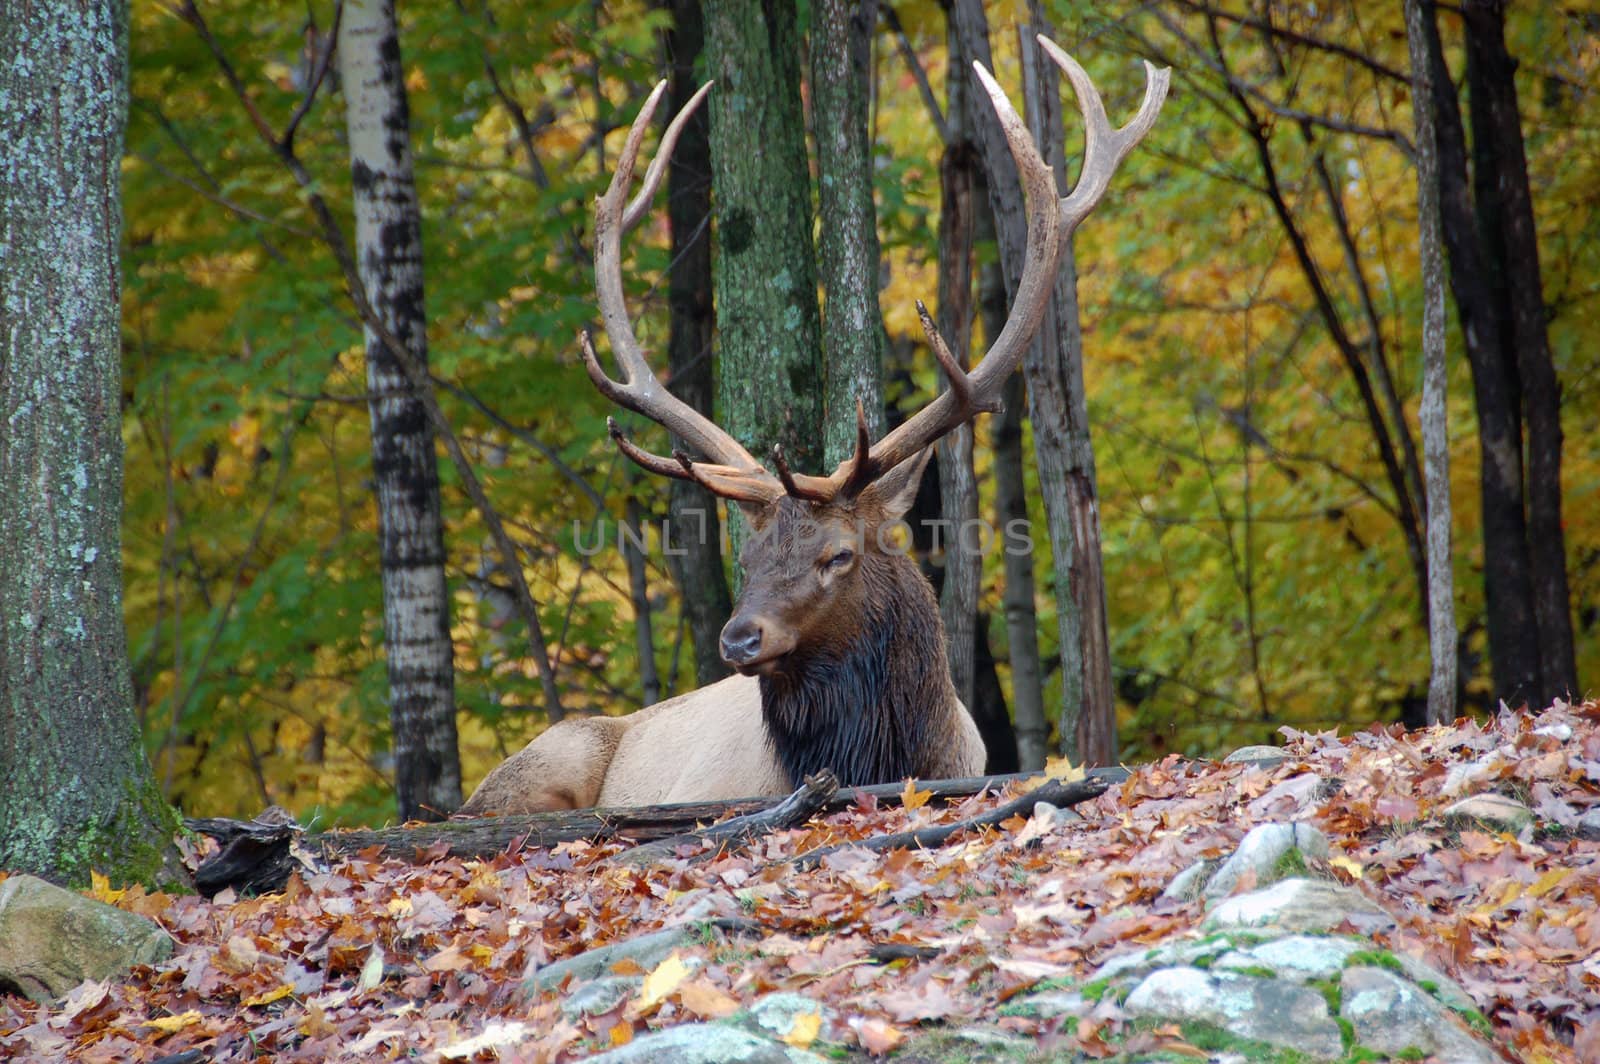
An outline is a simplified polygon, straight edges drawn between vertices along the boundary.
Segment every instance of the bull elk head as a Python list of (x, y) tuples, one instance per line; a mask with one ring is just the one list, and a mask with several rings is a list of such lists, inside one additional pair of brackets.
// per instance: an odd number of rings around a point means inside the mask
[(1027, 239), (1024, 267), (1009, 318), (983, 358), (970, 372), (963, 370), (920, 301), (916, 304), (930, 345), (950, 383), (948, 389), (899, 427), (874, 443), (858, 402), (856, 452), (825, 477), (791, 470), (780, 448), (774, 447), (769, 470), (723, 429), (668, 392), (647, 363), (624, 304), (620, 240), (646, 214), (683, 127), (712, 86), (704, 85), (668, 126), (636, 197), (627, 199), (642, 141), (667, 87), (664, 80), (656, 86), (631, 128), (608, 189), (597, 205), (595, 224), (595, 284), (605, 330), (622, 372), (618, 381), (602, 369), (587, 331), (580, 337), (587, 370), (597, 389), (615, 404), (654, 420), (684, 440), (693, 453), (653, 454), (632, 443), (609, 418), (609, 431), (624, 455), (651, 473), (694, 482), (741, 506), (756, 531), (740, 557), (747, 577), (738, 604), (721, 637), (721, 655), (739, 671), (773, 679), (810, 660), (835, 660), (866, 632), (905, 638), (906, 616), (888, 617), (889, 601), (911, 595), (921, 635), (942, 655), (943, 641), (930, 589), (910, 561), (883, 541), (882, 530), (900, 519), (909, 507), (934, 442), (978, 413), (999, 409), (1002, 388), (1037, 330), (1054, 284), (1059, 248), (1101, 199), (1120, 163), (1151, 127), (1165, 98), (1171, 74), (1146, 62), (1146, 92), (1136, 117), (1120, 130), (1110, 127), (1100, 96), (1083, 68), (1050, 40), (1040, 36), (1041, 46), (1072, 83), (1087, 130), (1082, 175), (1070, 195), (1058, 198), (1054, 177), (1000, 86), (980, 63), (974, 64), (1020, 172), (1027, 205)]

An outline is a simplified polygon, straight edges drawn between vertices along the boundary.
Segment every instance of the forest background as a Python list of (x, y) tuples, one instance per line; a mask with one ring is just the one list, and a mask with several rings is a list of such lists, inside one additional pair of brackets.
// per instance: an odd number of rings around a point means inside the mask
[[(1416, 718), (1429, 678), (1428, 631), (1404, 514), (1348, 356), (1391, 385), (1393, 403), (1378, 410), (1391, 443), (1416, 437), (1422, 296), (1406, 33), (1400, 4), (1253, 4), (1210, 13), (1201, 1), (987, 6), (998, 81), (1021, 85), (1016, 28), (1042, 17), (1096, 78), (1115, 122), (1138, 106), (1143, 56), (1175, 68), (1165, 112), (1076, 241), (1077, 293), (1100, 498), (1110, 651), (1123, 760), (1207, 754), (1273, 738), (1282, 724), (1310, 731)], [(204, 5), (210, 42), (167, 3), (135, 0), (131, 10), (131, 104), (124, 172), (125, 607), (139, 718), (159, 783), (191, 815), (250, 815), (272, 802), (324, 823), (377, 823), (396, 813), (362, 329), (305, 187), (262, 140), (215, 57), (220, 46), (255, 106), (281, 124), (307, 96), (332, 12), (276, 0)], [(429, 359), (439, 403), (481, 488), (518, 546), (551, 666), (541, 673), (491, 533), (451, 460), (439, 461), (462, 772), (467, 787), (547, 723), (552, 689), (562, 712), (619, 712), (697, 685), (716, 669), (693, 639), (675, 566), (659, 540), (669, 490), (621, 461), (606, 433), (609, 406), (586, 378), (575, 334), (597, 323), (590, 252), (592, 205), (651, 83), (666, 74), (671, 8), (624, 2), (520, 5), (435, 0), (398, 9), (422, 229)], [(1538, 239), (1551, 360), (1562, 390), (1564, 558), (1579, 683), (1600, 669), (1600, 363), (1592, 341), (1600, 294), (1600, 17), (1575, 5), (1539, 4), (1506, 11)], [(930, 107), (948, 105), (947, 13), (935, 3), (882, 4), (867, 65), (888, 407), (911, 411), (942, 387), (913, 306), (940, 293), (941, 126)], [(1450, 303), (1449, 414), (1462, 707), (1489, 710), (1499, 696), (1488, 645), (1479, 424), (1456, 304)], [(350, 233), (351, 167), (343, 107), (327, 94), (298, 121), (293, 148), (314, 189)], [(664, 373), (670, 237), (664, 206), (627, 243), (630, 306)], [(1022, 462), (1037, 577), (1031, 617), (1051, 720), (1063, 702), (1056, 600), (1040, 485), (1032, 459)], [(987, 551), (979, 584), (977, 668), (1009, 706), (1015, 695), (1005, 556)], [(975, 428), (980, 511), (998, 528), (991, 425)], [(1452, 72), (1464, 69), (1459, 22), (1442, 8), (1438, 18)], [(650, 530), (645, 554), (620, 549), (619, 523)], [(974, 248), (979, 280), (999, 252), (980, 230)], [(1082, 138), (1071, 105), (1064, 106), (1068, 160)], [(811, 9), (800, 8), (798, 48), (811, 48)]]

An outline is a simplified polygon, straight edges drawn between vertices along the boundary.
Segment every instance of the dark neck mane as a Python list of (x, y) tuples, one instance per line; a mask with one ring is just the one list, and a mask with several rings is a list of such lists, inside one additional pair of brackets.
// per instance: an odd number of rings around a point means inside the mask
[(908, 776), (927, 777), (940, 753), (932, 746), (948, 741), (948, 729), (942, 726), (952, 700), (942, 629), (931, 590), (918, 572), (914, 578), (921, 587), (907, 588), (905, 580), (893, 581), (894, 593), (876, 604), (876, 615), (866, 618), (855, 641), (813, 652), (807, 659), (791, 662), (783, 673), (760, 679), (763, 715), (775, 754), (795, 788), (808, 776), (827, 767), (847, 786), (897, 782)]

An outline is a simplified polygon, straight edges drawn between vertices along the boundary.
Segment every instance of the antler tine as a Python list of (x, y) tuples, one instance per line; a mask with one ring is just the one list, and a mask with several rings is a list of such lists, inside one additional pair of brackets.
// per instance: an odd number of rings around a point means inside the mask
[(815, 502), (825, 502), (832, 498), (834, 493), (829, 490), (826, 481), (819, 485), (816, 478), (793, 474), (788, 465), (780, 442), (772, 447), (772, 460), (779, 480), (785, 493), (793, 497)]
[[(681, 133), (710, 91), (715, 82), (709, 80), (696, 92), (673, 119), (663, 134), (656, 153), (647, 168), (640, 190), (628, 205), (623, 216), (623, 232), (631, 231), (648, 210), (661, 181)], [(657, 94), (668, 83), (661, 81), (635, 123), (642, 128), (653, 115)]]
[(613, 433), (626, 456), (653, 473), (695, 480), (721, 496), (749, 502), (767, 501), (781, 494), (781, 485), (729, 434), (668, 391), (656, 377), (633, 330), (625, 302), (621, 268), (621, 237), (643, 217), (665, 174), (670, 155), (689, 118), (704, 99), (711, 85), (703, 86), (668, 126), (656, 155), (645, 171), (642, 189), (631, 203), (624, 204), (645, 135), (668, 86), (663, 80), (655, 86), (630, 129), (610, 183), (595, 209), (595, 266), (596, 292), (603, 323), (623, 376), (618, 382), (602, 369), (587, 332), (581, 337), (585, 366), (595, 387), (612, 402), (656, 421), (711, 461), (691, 472), (664, 458), (641, 449)]
[(1169, 90), (1171, 75), (1170, 68), (1157, 69), (1146, 59), (1146, 90), (1138, 111), (1132, 120), (1118, 130), (1111, 128), (1100, 96), (1088, 74), (1077, 61), (1045, 36), (1039, 35), (1038, 40), (1045, 52), (1071, 82), (1085, 122), (1085, 146), (1082, 173), (1072, 193), (1061, 202), (1061, 218), (1064, 232), (1068, 234), (1092, 211), (1104, 194), (1115, 171), (1131, 149), (1146, 135), (1157, 117)]

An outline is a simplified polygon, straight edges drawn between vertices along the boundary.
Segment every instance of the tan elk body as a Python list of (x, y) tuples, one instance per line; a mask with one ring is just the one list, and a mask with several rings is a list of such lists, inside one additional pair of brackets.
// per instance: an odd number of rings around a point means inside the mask
[(1136, 117), (1115, 131), (1086, 72), (1051, 41), (1039, 42), (1072, 83), (1087, 125), (1082, 176), (1070, 196), (1058, 198), (1055, 180), (1001, 89), (979, 63), (974, 65), (1021, 172), (1029, 217), (1025, 260), (1010, 316), (981, 363), (968, 373), (954, 357), (919, 302), (923, 326), (951, 387), (876, 444), (870, 440), (859, 407), (857, 451), (827, 478), (791, 472), (775, 448), (771, 472), (717, 425), (670, 394), (649, 369), (622, 300), (621, 238), (648, 210), (682, 126), (711, 87), (704, 86), (669, 125), (636, 198), (626, 201), (639, 149), (666, 85), (658, 84), (629, 133), (612, 182), (596, 208), (596, 286), (604, 326), (624, 375), (620, 383), (604, 373), (586, 334), (582, 345), (590, 378), (605, 397), (666, 427), (702, 457), (677, 452), (670, 458), (640, 450), (611, 425), (613, 439), (630, 459), (656, 474), (695, 481), (741, 507), (754, 532), (740, 555), (746, 584), (721, 638), (721, 654), (740, 674), (625, 716), (573, 719), (556, 724), (488, 774), (462, 811), (511, 813), (746, 797), (785, 792), (825, 767), (848, 786), (978, 774), (985, 763), (984, 743), (949, 679), (943, 630), (932, 588), (889, 531), (910, 506), (934, 442), (979, 412), (997, 409), (999, 394), (1038, 327), (1053, 286), (1059, 247), (1102, 197), (1118, 164), (1154, 123), (1171, 75), (1147, 64), (1147, 92)]

